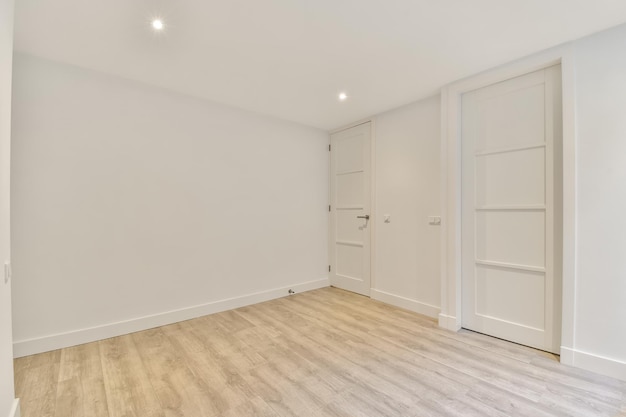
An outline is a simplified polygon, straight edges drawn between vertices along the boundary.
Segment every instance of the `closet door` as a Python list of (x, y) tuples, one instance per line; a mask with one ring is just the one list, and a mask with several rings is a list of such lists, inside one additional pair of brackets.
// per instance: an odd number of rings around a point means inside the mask
[(555, 353), (559, 353), (560, 341), (562, 217), (561, 120), (561, 93), (560, 66), (555, 66), (470, 92), (463, 96), (462, 141), (463, 184), (462, 209), (463, 304), (462, 323), (465, 328)]

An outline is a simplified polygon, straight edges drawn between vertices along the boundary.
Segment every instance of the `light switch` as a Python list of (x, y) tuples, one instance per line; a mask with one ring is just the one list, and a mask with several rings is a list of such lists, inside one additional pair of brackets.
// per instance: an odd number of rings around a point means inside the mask
[(391, 219), (391, 216), (389, 214), (385, 214), (384, 217), (384, 223), (390, 223)]

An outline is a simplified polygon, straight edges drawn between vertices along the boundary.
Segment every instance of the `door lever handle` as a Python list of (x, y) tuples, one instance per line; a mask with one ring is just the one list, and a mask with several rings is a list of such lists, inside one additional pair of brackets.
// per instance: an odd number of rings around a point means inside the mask
[(362, 216), (357, 216), (357, 218), (361, 218), (364, 219), (369, 220), (370, 216), (369, 215), (366, 215)]

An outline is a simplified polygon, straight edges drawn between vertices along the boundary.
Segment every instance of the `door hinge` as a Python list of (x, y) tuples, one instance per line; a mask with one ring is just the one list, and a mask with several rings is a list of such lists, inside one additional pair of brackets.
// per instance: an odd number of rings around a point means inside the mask
[(328, 211), (331, 212), (331, 205), (328, 206)]
[(329, 143), (328, 147), (329, 153), (331, 150), (331, 146)]
[(328, 266), (328, 271), (331, 272), (331, 265)]

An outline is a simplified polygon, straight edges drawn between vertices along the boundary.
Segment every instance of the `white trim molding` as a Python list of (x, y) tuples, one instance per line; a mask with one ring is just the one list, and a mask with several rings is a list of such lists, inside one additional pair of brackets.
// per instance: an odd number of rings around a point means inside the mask
[(440, 308), (426, 303), (411, 299), (372, 288), (371, 291), (371, 298), (391, 305), (424, 315), (433, 318), (437, 318), (440, 312)]
[(438, 317), (438, 325), (443, 328), (454, 332), (458, 332), (461, 328), (461, 327), (457, 322), (457, 321), (456, 317), (443, 314), (439, 314)]
[(369, 122), (373, 122), (375, 118), (376, 117), (371, 117), (365, 118), (341, 127), (333, 129), (328, 132), (329, 136), (342, 131), (347, 130), (352, 128)]
[(8, 417), (19, 417), (21, 416), (20, 407), (20, 401), (19, 399), (15, 399), (13, 403), (12, 407), (9, 413)]
[(583, 369), (626, 381), (626, 362), (621, 361), (601, 356), (578, 350), (568, 348), (561, 346), (561, 361), (563, 362), (566, 356), (571, 365)]
[(125, 321), (106, 324), (96, 327), (88, 328), (26, 340), (14, 341), (13, 350), (16, 358), (110, 338), (191, 319), (207, 315), (238, 308), (287, 296), (290, 289), (298, 293), (330, 286), (327, 278), (296, 284), (289, 286), (250, 294), (233, 298), (215, 301), (204, 304), (132, 319)]
[[(462, 327), (461, 291), (462, 287), (461, 252), (461, 126), (460, 120), (461, 110), (460, 106), (462, 94), (493, 84), (558, 64), (562, 67), (563, 119), (563, 243), (562, 332), (561, 343), (565, 350), (574, 348), (576, 285), (576, 174), (575, 78), (575, 52), (572, 44), (565, 44), (501, 67), (458, 81), (443, 88), (441, 92), (441, 174), (442, 182), (441, 205), (443, 213), (442, 223), (441, 262), (441, 314), (439, 318), (440, 326), (452, 330), (458, 330)], [(572, 365), (571, 355), (564, 354), (561, 359), (562, 363)]]

